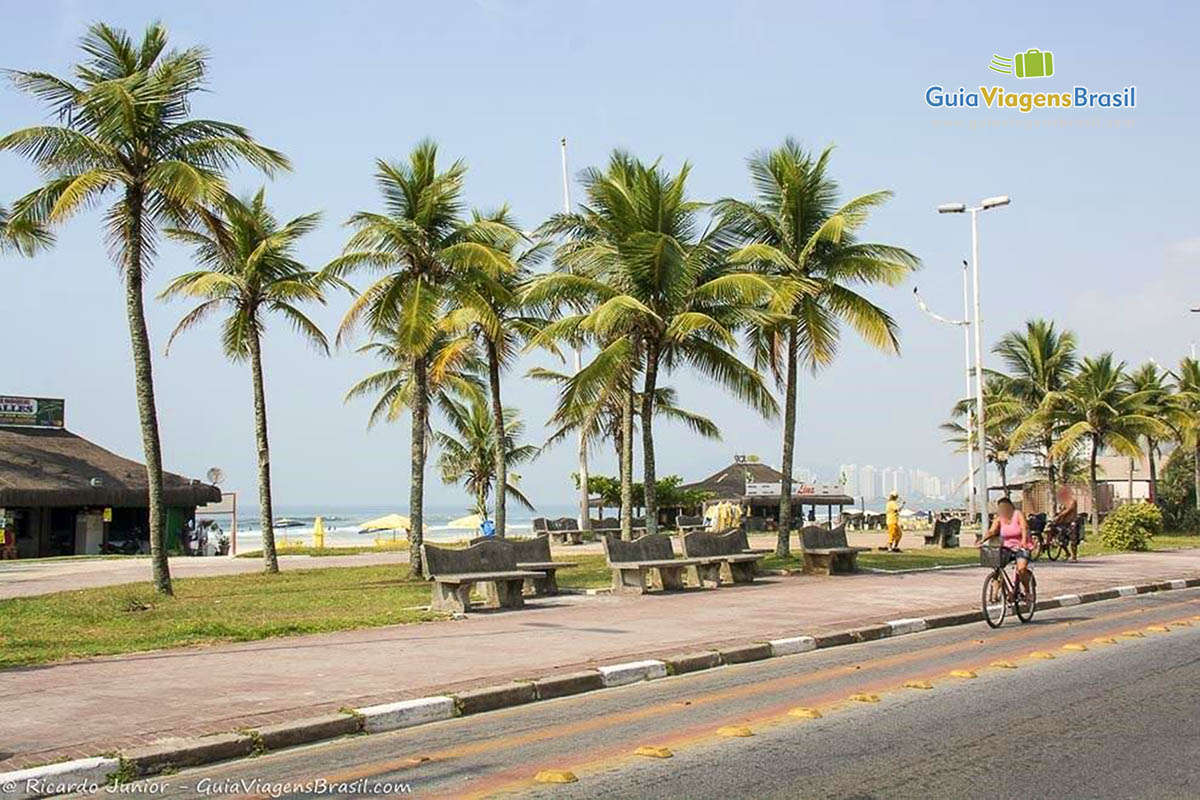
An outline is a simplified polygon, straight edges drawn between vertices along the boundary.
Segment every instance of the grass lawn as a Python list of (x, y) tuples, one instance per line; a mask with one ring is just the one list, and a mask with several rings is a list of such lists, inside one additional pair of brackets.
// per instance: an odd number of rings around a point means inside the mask
[(145, 584), (127, 584), (0, 601), (0, 667), (11, 667), (95, 655), (121, 653), (225, 641), (246, 641), (278, 636), (332, 631), (430, 620), (440, 616), (414, 607), (429, 605), (430, 589), (426, 582), (404, 580), (395, 565), (288, 571), (274, 576), (259, 574), (175, 579), (175, 598), (159, 597)]
[[(277, 555), (331, 556), (345, 556), (365, 553), (396, 552), (408, 552), (409, 544), (402, 540), (394, 544), (330, 547), (293, 546), (287, 547), (277, 546)], [(262, 559), (262, 550), (258, 549), (239, 553), (234, 558), (257, 559)]]

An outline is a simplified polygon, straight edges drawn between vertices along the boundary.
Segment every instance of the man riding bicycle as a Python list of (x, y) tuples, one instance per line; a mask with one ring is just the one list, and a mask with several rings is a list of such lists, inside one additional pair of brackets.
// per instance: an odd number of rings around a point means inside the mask
[(1027, 522), (1024, 516), (1007, 496), (997, 502), (997, 513), (986, 536), (981, 539), (977, 538), (977, 544), (983, 545), (990, 540), (999, 537), (1001, 546), (1012, 551), (1016, 564), (1018, 583), (1026, 592), (1029, 587), (1029, 578), (1028, 565), (1031, 558), (1032, 543)]
[(1078, 505), (1073, 493), (1067, 485), (1058, 486), (1057, 498), (1060, 505), (1060, 509), (1048, 526), (1051, 535), (1047, 538), (1047, 542), (1060, 535), (1066, 537), (1071, 562), (1077, 562), (1078, 547), (1080, 539), (1080, 533), (1076, 523), (1078, 515)]

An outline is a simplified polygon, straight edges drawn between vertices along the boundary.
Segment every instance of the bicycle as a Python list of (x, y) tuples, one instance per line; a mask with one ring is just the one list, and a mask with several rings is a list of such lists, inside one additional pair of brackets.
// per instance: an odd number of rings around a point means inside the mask
[(1069, 553), (1069, 549), (1072, 537), (1079, 542), (1083, 541), (1085, 519), (1082, 515), (1077, 517), (1070, 527), (1063, 525), (1051, 526), (1044, 546), (1047, 556), (1052, 562), (1061, 558), (1065, 559)]
[(990, 628), (999, 628), (1004, 622), (1009, 606), (1013, 608), (1019, 620), (1024, 623), (1032, 620), (1036, 607), (1036, 575), (1028, 568), (1028, 587), (1021, 585), (1016, 576), (1015, 566), (1011, 577), (1004, 567), (1015, 561), (1013, 550), (1002, 547), (980, 547), (981, 565), (992, 569), (983, 582), (982, 597), (983, 617)]

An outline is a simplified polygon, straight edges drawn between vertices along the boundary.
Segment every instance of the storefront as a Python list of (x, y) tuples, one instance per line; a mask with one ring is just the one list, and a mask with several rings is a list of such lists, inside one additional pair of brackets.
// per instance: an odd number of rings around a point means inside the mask
[[(149, 551), (148, 484), (145, 466), (115, 454), (64, 428), (64, 402), (56, 399), (0, 396), (0, 558), (29, 558), (108, 553), (134, 554)], [(186, 531), (193, 525), (196, 507), (222, 500), (218, 487), (164, 472), (164, 496), (168, 550), (182, 551)]]

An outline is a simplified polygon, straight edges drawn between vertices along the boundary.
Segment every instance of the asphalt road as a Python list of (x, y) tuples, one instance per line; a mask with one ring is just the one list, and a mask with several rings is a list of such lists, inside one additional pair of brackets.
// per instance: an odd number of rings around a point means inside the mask
[[(1043, 612), (1029, 626), (1011, 622), (994, 632), (981, 623), (726, 668), (547, 702), (387, 734), (353, 738), (177, 774), (153, 781), (157, 797), (349, 796), (611, 798), (996, 798), (1200, 798), (1200, 590), (1185, 590)], [(568, 784), (538, 783), (534, 777), (542, 770), (569, 770), (578, 780)], [(642, 746), (666, 747), (672, 757), (656, 758), (634, 754)], [(798, 707), (818, 709), (820, 719), (798, 718), (787, 713)], [(850, 700), (855, 693), (877, 695), (878, 703)], [(951, 670), (971, 670), (977, 677), (951, 677)], [(929, 681), (929, 689), (904, 687), (911, 681)], [(728, 736), (727, 726), (750, 736)]]

